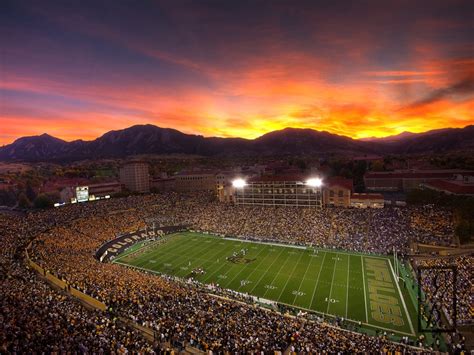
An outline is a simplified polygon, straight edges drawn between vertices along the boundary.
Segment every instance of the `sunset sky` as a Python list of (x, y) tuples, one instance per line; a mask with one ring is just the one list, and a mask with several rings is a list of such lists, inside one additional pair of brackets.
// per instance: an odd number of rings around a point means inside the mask
[(38, 1), (4, 0), (0, 2), (0, 145), (10, 143), (20, 136), (47, 133), (66, 140), (95, 138), (110, 130), (147, 123), (202, 135), (253, 138), (270, 131), (287, 127), (313, 128), (356, 138), (393, 135), (403, 131), (420, 132), (443, 127), (463, 127), (474, 122), (474, 1), (315, 1), (230, 1), (175, 1)]

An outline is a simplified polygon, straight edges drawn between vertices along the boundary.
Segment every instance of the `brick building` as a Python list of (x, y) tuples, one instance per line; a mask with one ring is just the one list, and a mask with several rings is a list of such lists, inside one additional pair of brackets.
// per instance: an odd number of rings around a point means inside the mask
[(124, 164), (120, 169), (120, 183), (124, 185), (128, 190), (135, 192), (145, 193), (150, 191), (150, 180), (149, 167), (148, 163), (141, 161), (131, 161)]

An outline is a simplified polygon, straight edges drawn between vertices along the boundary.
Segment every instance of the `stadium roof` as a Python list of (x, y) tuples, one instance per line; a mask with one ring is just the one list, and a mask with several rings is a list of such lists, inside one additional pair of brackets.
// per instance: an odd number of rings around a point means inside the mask
[(470, 171), (448, 170), (445, 171), (441, 170), (436, 171), (422, 171), (406, 172), (370, 172), (365, 174), (364, 178), (377, 179), (413, 179), (417, 178), (436, 179), (443, 179), (450, 178), (457, 174), (468, 175), (474, 175), (474, 171)]
[(434, 180), (424, 184), (427, 187), (436, 190), (441, 191), (452, 194), (463, 195), (474, 195), (474, 184), (466, 184), (461, 182), (455, 181), (438, 180)]
[(282, 174), (280, 175), (268, 175), (256, 177), (249, 179), (249, 182), (286, 182), (284, 181), (291, 182), (297, 182), (306, 181), (309, 177), (310, 176), (299, 174)]
[(374, 193), (355, 193), (351, 194), (351, 199), (369, 200), (376, 199), (381, 199), (383, 200), (384, 198), (382, 194)]
[(215, 175), (218, 173), (215, 171), (207, 170), (205, 171), (184, 171), (180, 172), (175, 176), (185, 176), (202, 175)]
[(375, 160), (379, 160), (383, 159), (383, 157), (379, 155), (364, 155), (362, 156), (358, 156), (351, 158), (355, 161), (364, 161)]
[(335, 176), (337, 177), (332, 177), (327, 179), (324, 181), (325, 185), (330, 187), (339, 186), (348, 189), (352, 191), (353, 189), (353, 180), (342, 177)]

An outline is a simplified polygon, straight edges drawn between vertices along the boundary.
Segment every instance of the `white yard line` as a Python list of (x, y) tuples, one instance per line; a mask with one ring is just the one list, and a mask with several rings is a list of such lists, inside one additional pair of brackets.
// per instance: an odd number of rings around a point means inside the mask
[(330, 302), (333, 286), (335, 273), (336, 269), (336, 266), (338, 255), (336, 252), (336, 257), (334, 265), (333, 274), (331, 283), (330, 292), (328, 299), (328, 302), (327, 309), (326, 313), (329, 313)]
[[(336, 315), (315, 310), (293, 305), (287, 303), (281, 302), (279, 302), (280, 304), (292, 307), (306, 311), (311, 312), (312, 312), (333, 318), (337, 318), (338, 316)], [(398, 331), (394, 329), (376, 325), (364, 322), (361, 322), (361, 324), (367, 326), (388, 331), (399, 334), (401, 334), (409, 336), (413, 336), (415, 334), (407, 333), (402, 331)], [(345, 320), (351, 322), (359, 324), (359, 320), (349, 319), (349, 318)], [(348, 331), (347, 330), (343, 328), (340, 329)]]
[(319, 280), (322, 269), (324, 264), (325, 258), (327, 254), (327, 252), (324, 252), (323, 261), (322, 261), (320, 269), (318, 274), (316, 284), (315, 282), (315, 287), (313, 291), (313, 293), (309, 307), (311, 307), (314, 299), (315, 293), (316, 295), (316, 290), (319, 283)]
[[(225, 283), (226, 285), (230, 285), (240, 274), (250, 266), (250, 264), (247, 264), (239, 271), (237, 273), (229, 282)], [(248, 279), (256, 270), (258, 268), (256, 267), (261, 265), (268, 255), (267, 255), (262, 258), (261, 258), (259, 262), (251, 272), (247, 276)], [(267, 251), (267, 249), (266, 248), (262, 248), (255, 258), (258, 259), (262, 253), (263, 251)], [(238, 291), (240, 288), (240, 287), (236, 290)], [(230, 271), (230, 267), (229, 270), (227, 271)], [(227, 274), (228, 273), (224, 274), (227, 275)]]
[[(222, 251), (221, 249), (217, 255), (222, 255), (222, 262), (219, 263), (223, 264), (220, 266), (215, 270), (209, 274), (206, 274), (206, 276), (201, 282), (205, 283), (209, 280), (215, 275), (219, 275), (222, 269), (227, 267), (227, 271), (223, 274), (225, 275), (231, 270), (234, 265), (228, 265), (226, 262), (226, 255), (236, 248), (239, 248), (240, 246), (233, 245), (231, 242), (230, 245), (225, 247)], [(225, 250), (225, 255), (224, 253)], [(221, 258), (220, 256), (219, 259)], [(209, 262), (211, 261), (210, 259)]]
[[(281, 270), (286, 264), (289, 261), (287, 260), (291, 260), (291, 256), (288, 256), (287, 254), (287, 256), (284, 263), (282, 263), (280, 267), (277, 272), (276, 272), (274, 277), (270, 283), (271, 286), (275, 280), (279, 275)], [(269, 289), (267, 289), (262, 297), (262, 298), (266, 298), (265, 297)], [(288, 275), (288, 278), (292, 277), (290, 276), (292, 275)]]
[(277, 301), (278, 303), (288, 283), (292, 277), (294, 272), (296, 269), (299, 263), (299, 262), (304, 254), (302, 252), (299, 258), (297, 262), (296, 262), (291, 274), (287, 279), (287, 280), (280, 293), (279, 297), (278, 297)]
[(394, 279), (394, 281), (397, 287), (405, 312), (410, 328), (412, 335), (415, 335), (415, 333), (411, 319), (403, 296), (400, 289), (399, 284), (394, 271), (392, 264), (390, 259), (387, 259)]
[(253, 294), (252, 293), (256, 287), (260, 284), (261, 281), (268, 272), (272, 267), (275, 262), (278, 261), (280, 257), (285, 250), (283, 248), (282, 250), (276, 259), (273, 261), (265, 272), (262, 272), (262, 276), (260, 278), (255, 284), (251, 291), (249, 291), (249, 294)]
[[(122, 265), (125, 267), (131, 268), (146, 272), (150, 272), (154, 274), (160, 275), (167, 275), (160, 272), (147, 269), (127, 264), (120, 262), (116, 262), (116, 264)], [(371, 324), (362, 322), (364, 323), (361, 324), (385, 330), (399, 334), (408, 335), (408, 336), (412, 336), (415, 334), (412, 334), (380, 326), (375, 326)], [(324, 313), (315, 310), (302, 307), (296, 306), (282, 302), (278, 302), (280, 303), (289, 306), (298, 308), (307, 311), (314, 312), (320, 314), (325, 315)], [(338, 317), (335, 315), (329, 314), (326, 314), (326, 315), (334, 318)], [(359, 322), (357, 320), (347, 319), (347, 320), (355, 323)], [(176, 278), (183, 281), (184, 282), (185, 280), (181, 278), (177, 277)]]
[(365, 277), (365, 273), (363, 256), (361, 254), (361, 263), (363, 280), (364, 292), (364, 297), (365, 303), (364, 301), (366, 319), (366, 323), (368, 323), (368, 313), (366, 289)]
[[(146, 241), (141, 241), (143, 244), (135, 250), (127, 253), (127, 250), (125, 250), (121, 253), (116, 256), (112, 261), (113, 262), (120, 260), (125, 257), (130, 256), (137, 253), (146, 247), (155, 246), (155, 244), (159, 244), (158, 245), (167, 243), (172, 238), (170, 238), (166, 240), (160, 239), (162, 240), (158, 240), (148, 243), (149, 244), (143, 243)], [(130, 248), (134, 246), (137, 244), (133, 244)]]
[[(303, 275), (302, 279), (298, 288), (297, 292), (299, 292), (301, 288), (301, 286), (305, 280), (305, 278), (306, 274), (309, 269), (310, 265), (314, 258), (312, 256), (309, 261), (304, 274)], [(293, 303), (295, 303), (298, 296), (298, 294), (295, 294), (295, 297)]]
[[(165, 264), (175, 259), (172, 255), (177, 255), (168, 251), (164, 252), (163, 252), (162, 248), (161, 251), (158, 245), (158, 248), (154, 249), (155, 250), (150, 250), (150, 254), (151, 254), (157, 257), (161, 254), (166, 255), (166, 257), (160, 259), (160, 263), (161, 263)], [(190, 257), (192, 256), (190, 251), (192, 251), (196, 248), (194, 244), (192, 242), (191, 245), (187, 246), (179, 253), (179, 257), (182, 258), (183, 256)], [(136, 266), (140, 267), (147, 264), (149, 258), (148, 256), (144, 262)], [(184, 261), (174, 266), (178, 268), (183, 265), (188, 264), (186, 263), (188, 262)], [(189, 238), (184, 236), (183, 236), (183, 238)], [(206, 253), (202, 254), (203, 255)]]
[(258, 244), (270, 245), (274, 246), (301, 249), (307, 249), (307, 246), (294, 245), (290, 244), (282, 243), (269, 242), (254, 240), (242, 239), (230, 237), (225, 237), (215, 236), (217, 237), (226, 240), (230, 240), (244, 242)]

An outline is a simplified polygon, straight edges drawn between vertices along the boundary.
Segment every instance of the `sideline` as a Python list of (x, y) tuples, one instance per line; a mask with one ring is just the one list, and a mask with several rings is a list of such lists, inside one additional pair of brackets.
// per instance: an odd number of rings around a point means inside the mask
[(406, 305), (405, 300), (401, 292), (401, 291), (397, 277), (395, 274), (391, 261), (388, 258), (389, 265), (392, 272), (392, 275), (394, 279), (394, 281), (397, 287), (405, 312), (408, 322), (410, 326), (410, 329), (413, 334), (414, 337), (415, 333), (411, 319)]

